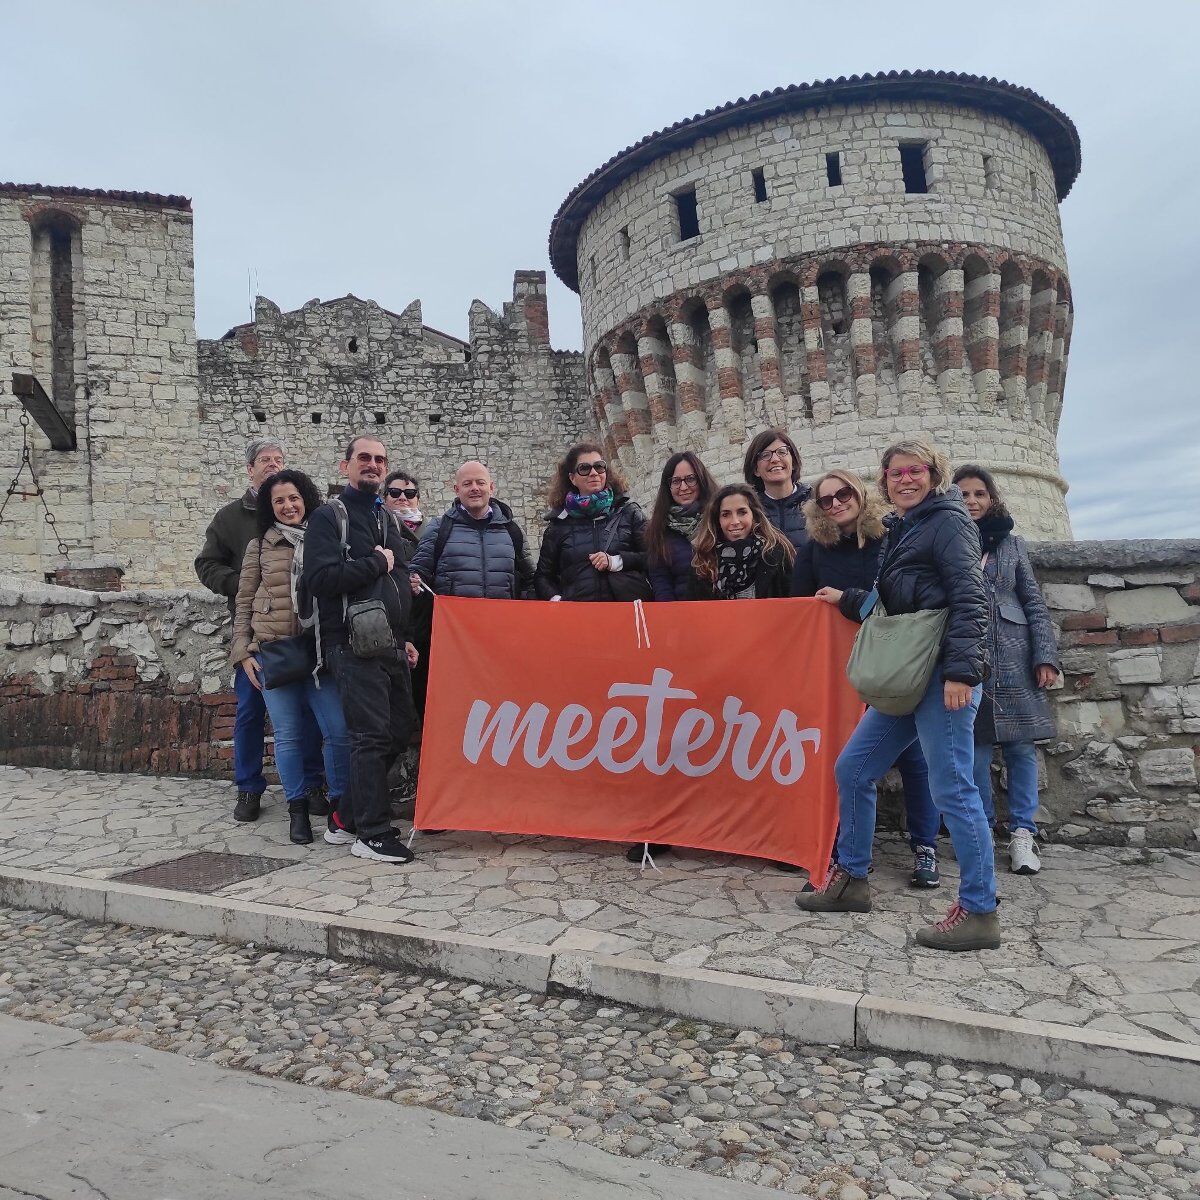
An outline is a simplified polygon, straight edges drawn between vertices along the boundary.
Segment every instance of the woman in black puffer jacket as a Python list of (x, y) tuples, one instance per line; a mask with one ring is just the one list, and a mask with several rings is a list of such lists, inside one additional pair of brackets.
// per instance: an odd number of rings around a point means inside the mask
[[(873, 585), (883, 539), (885, 506), (856, 473), (835, 469), (820, 478), (804, 508), (808, 538), (797, 553), (792, 582), (792, 596), (814, 596), (837, 607), (849, 619), (858, 621), (858, 609), (849, 602)], [(936, 850), (941, 818), (929, 792), (928, 770), (918, 742), (912, 743), (894, 763), (902, 778), (907, 830), (914, 861), (910, 884), (921, 889), (941, 886)]]
[(595, 602), (647, 600), (652, 596), (647, 576), (644, 542), (645, 519), (639, 507), (627, 497), (624, 479), (606, 463), (600, 447), (586, 443), (573, 446), (557, 469), (550, 491), (550, 520), (543, 537), (534, 583), (538, 599)]
[[(974, 722), (987, 669), (988, 601), (980, 565), (980, 537), (950, 476), (946, 457), (922, 439), (910, 439), (891, 446), (882, 457), (879, 490), (898, 515), (886, 519), (887, 532), (880, 556), (878, 598), (890, 616), (928, 610), (949, 610), (940, 656), (925, 694), (911, 714), (892, 717), (869, 707), (840, 755), (835, 768), (840, 802), (840, 820), (834, 864), (819, 890), (797, 897), (798, 906), (812, 912), (870, 911), (871, 901), (867, 880), (875, 822), (875, 782), (901, 753), (918, 740), (928, 765), (931, 793), (951, 836), (960, 870), (959, 898), (943, 921), (917, 932), (917, 943), (938, 950), (996, 949), (1000, 943), (991, 830), (974, 777)], [(847, 606), (861, 609), (869, 598), (862, 589), (846, 589)]]

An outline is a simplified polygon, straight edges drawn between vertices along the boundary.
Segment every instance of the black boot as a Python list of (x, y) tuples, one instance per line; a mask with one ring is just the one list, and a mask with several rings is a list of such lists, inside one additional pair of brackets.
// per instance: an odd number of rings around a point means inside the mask
[[(625, 856), (627, 861), (636, 864), (641, 864), (644, 860), (644, 854), (647, 847), (647, 843), (638, 843), (628, 848)], [(658, 857), (671, 851), (672, 847), (668, 844), (648, 843), (648, 852), (651, 857)]]
[(291, 842), (298, 844), (309, 844), (313, 842), (313, 835), (306, 802), (302, 801), (289, 806), (290, 830), (289, 834)]
[(307, 810), (310, 815), (323, 817), (329, 815), (330, 807), (325, 788), (317, 786), (310, 789), (306, 796)]
[(261, 794), (239, 790), (233, 815), (236, 822), (253, 822), (257, 820), (260, 814)]

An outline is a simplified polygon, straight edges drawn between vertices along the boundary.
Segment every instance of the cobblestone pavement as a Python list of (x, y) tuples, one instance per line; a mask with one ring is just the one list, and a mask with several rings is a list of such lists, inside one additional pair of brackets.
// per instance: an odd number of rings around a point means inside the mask
[(125, 1040), (269, 1076), (420, 1106), (595, 1145), (607, 1151), (832, 1200), (965, 1200), (976, 1197), (1190, 1197), (1200, 1193), (1200, 1132), (1195, 1111), (946, 1063), (886, 1058), (786, 1043), (777, 1038), (573, 998), (545, 997), (313, 958), (16, 910), (0, 910), (0, 1013), (75, 1029), (95, 1040)]
[(260, 854), (285, 862), (278, 870), (216, 893), (291, 908), (338, 913), (568, 949), (630, 956), (1058, 1022), (1080, 1027), (1200, 1043), (1200, 854), (1124, 849), (1045, 847), (1043, 873), (1032, 880), (999, 872), (1006, 941), (1001, 951), (948, 956), (914, 946), (911, 931), (942, 915), (956, 891), (955, 863), (943, 862), (944, 886), (937, 892), (914, 892), (906, 886), (912, 858), (898, 838), (880, 840), (873, 914), (818, 917), (802, 914), (792, 903), (802, 879), (759, 861), (692, 851), (665, 856), (658, 872), (631, 866), (613, 844), (466, 833), (418, 837), (418, 860), (407, 868), (364, 861), (318, 840), (311, 848), (290, 845), (281, 797), (273, 788), (259, 823), (239, 826), (230, 819), (232, 790), (221, 782), (0, 767), (0, 864), (101, 878), (201, 849)]

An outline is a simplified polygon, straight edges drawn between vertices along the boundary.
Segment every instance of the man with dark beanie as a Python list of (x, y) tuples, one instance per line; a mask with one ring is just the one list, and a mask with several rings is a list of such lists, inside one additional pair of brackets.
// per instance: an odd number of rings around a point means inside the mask
[[(232, 619), (244, 552), (249, 542), (257, 536), (256, 498), (260, 485), (285, 467), (284, 443), (274, 438), (262, 437), (250, 441), (245, 450), (248, 487), (244, 494), (219, 509), (206, 531), (204, 544), (194, 564), (199, 581), (210, 591), (226, 597)], [(260, 814), (261, 797), (266, 787), (263, 771), (266, 710), (261, 692), (238, 664), (234, 672), (234, 686), (237, 703), (233, 739), (235, 783), (237, 794), (233, 816), (239, 822), (254, 822)], [(320, 733), (311, 714), (305, 710), (308, 733), (304, 740), (304, 780), (310, 814), (327, 815)]]
[[(390, 823), (387, 765), (394, 748), (408, 746), (415, 724), (409, 669), (417, 654), (408, 639), (412, 598), (401, 535), (384, 510), (380, 491), (387, 472), (387, 451), (372, 435), (359, 435), (350, 442), (338, 470), (347, 481), (341, 496), (321, 506), (309, 519), (305, 545), (304, 584), (318, 607), (321, 653), (336, 677), (351, 741), (350, 785), (338, 811), (330, 815), (324, 839), (332, 844), (351, 845), (354, 856), (394, 863), (408, 863), (414, 856)], [(355, 652), (347, 622), (358, 619), (354, 607), (369, 600), (383, 604), (374, 631), (377, 640), (390, 632), (391, 645), (367, 657)]]

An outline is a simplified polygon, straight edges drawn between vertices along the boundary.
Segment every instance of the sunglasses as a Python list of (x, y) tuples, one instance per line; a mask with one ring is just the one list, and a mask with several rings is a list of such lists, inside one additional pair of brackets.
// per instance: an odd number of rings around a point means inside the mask
[(386, 455), (372, 455), (365, 452), (360, 452), (355, 454), (355, 461), (362, 465), (368, 465), (372, 464), (381, 465), (386, 465), (388, 460)]
[(825, 511), (831, 510), (835, 504), (848, 504), (851, 500), (856, 498), (856, 493), (852, 487), (845, 485), (834, 493), (820, 496), (817, 500), (818, 507)]
[(386, 489), (388, 496), (394, 499), (405, 498), (411, 500), (419, 497), (419, 490), (414, 487), (405, 488), (393, 486)]
[(578, 463), (571, 473), (583, 476), (588, 476), (594, 473), (601, 475), (606, 474), (607, 470), (607, 465), (604, 461), (600, 461), (593, 463)]

